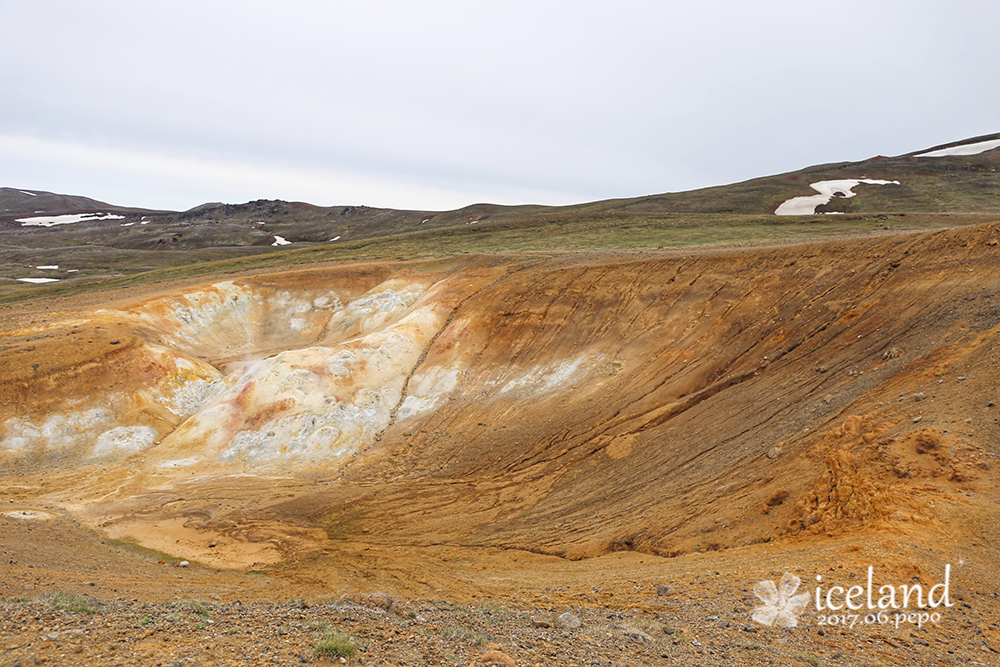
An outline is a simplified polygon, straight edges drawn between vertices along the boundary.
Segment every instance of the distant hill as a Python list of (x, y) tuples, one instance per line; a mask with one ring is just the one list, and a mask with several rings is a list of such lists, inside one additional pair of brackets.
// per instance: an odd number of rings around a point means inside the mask
[(0, 187), (0, 216), (6, 218), (44, 213), (48, 214), (77, 213), (90, 211), (113, 212), (150, 212), (146, 209), (128, 208), (117, 206), (82, 196), (59, 194), (46, 191)]
[[(953, 226), (1000, 213), (1000, 133), (948, 143), (894, 157), (876, 156), (863, 161), (825, 164), (724, 186), (564, 206), (475, 204), (451, 211), (418, 211), (355, 206), (322, 207), (302, 202), (259, 200), (239, 204), (207, 203), (183, 212), (127, 208), (85, 197), (18, 188), (0, 188), (0, 282), (39, 276), (34, 267), (73, 263), (74, 279), (137, 272), (314, 246), (309, 258), (349, 259), (459, 254), (474, 252), (551, 251), (672, 247), (713, 243), (765, 242), (814, 235), (876, 232), (887, 228)], [(805, 208), (809, 215), (775, 216), (779, 206), (793, 198), (817, 196), (811, 184), (837, 180), (827, 201)], [(893, 182), (884, 186), (853, 181)]]

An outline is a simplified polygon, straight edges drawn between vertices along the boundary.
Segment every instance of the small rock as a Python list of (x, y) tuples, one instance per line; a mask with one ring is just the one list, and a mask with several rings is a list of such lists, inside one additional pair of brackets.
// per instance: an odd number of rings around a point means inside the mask
[(654, 640), (651, 636), (644, 632), (637, 630), (630, 631), (627, 635), (634, 640), (643, 643), (650, 643)]
[(924, 400), (926, 397), (925, 393), (921, 392), (914, 394), (913, 398), (915, 402), (919, 402)]
[(551, 628), (552, 624), (548, 621), (544, 620), (533, 620), (532, 625), (537, 628)]
[(919, 423), (921, 420), (922, 422), (922, 416), (918, 416), (912, 419), (913, 423)]
[(966, 376), (962, 375), (964, 376), (959, 376), (957, 379), (958, 382), (962, 382), (966, 380), (967, 379)]
[(783, 489), (776, 489), (769, 497), (765, 503), (765, 512), (771, 508), (781, 504), (788, 498), (789, 494), (787, 490)]
[(185, 568), (189, 567), (189, 561), (185, 560), (182, 560), (176, 565), (181, 568)]
[(769, 459), (773, 460), (779, 458), (783, 453), (782, 447), (778, 446), (774, 446), (767, 451), (766, 455)]
[(565, 612), (558, 617), (557, 622), (559, 626), (564, 629), (577, 629), (581, 627), (582, 623), (579, 617), (569, 612)]
[(213, 593), (209, 595), (209, 598), (216, 601), (220, 601), (223, 599), (218, 595)]
[(914, 639), (913, 643), (918, 645), (925, 646), (929, 646), (929, 642), (923, 639), (917, 638), (918, 639)]
[(757, 631), (756, 627), (750, 625), (746, 625), (743, 629), (745, 632), (752, 633), (756, 633)]
[(393, 598), (385, 592), (375, 592), (363, 595), (358, 599), (358, 603), (363, 606), (375, 609), (380, 609), (384, 611), (389, 611), (393, 604)]
[(209, 547), (210, 548), (215, 548), (217, 545), (216, 540), (215, 542), (214, 540), (210, 542)]
[(492, 650), (480, 656), (477, 662), (478, 665), (503, 667), (516, 667), (516, 663), (514, 659), (500, 651), (496, 650)]
[(664, 584), (656, 584), (656, 591), (658, 596), (664, 596), (668, 595), (672, 592), (672, 588)]

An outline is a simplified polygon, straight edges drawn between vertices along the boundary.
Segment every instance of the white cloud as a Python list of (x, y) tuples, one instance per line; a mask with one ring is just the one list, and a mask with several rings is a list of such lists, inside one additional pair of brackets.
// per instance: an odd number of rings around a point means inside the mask
[[(10, 159), (12, 141), (58, 144), (56, 150), (0, 164), (0, 184), (86, 194), (120, 203), (178, 208), (212, 200), (243, 200), (263, 197), (415, 208), (449, 208), (478, 201), (560, 203), (686, 189), (738, 180), (830, 161), (864, 159), (876, 153), (895, 154), (995, 131), (1000, 88), (987, 86), (1000, 54), (993, 28), (1000, 20), (1000, 4), (986, 1), (945, 4), (844, 0), (835, 5), (778, 0), (761, 5), (729, 0), (707, 3), (521, 1), (474, 3), (455, 0), (342, 2), (178, 0), (167, 5), (103, 0), (84, 3), (54, 2), (0, 3), (5, 38), (0, 44), (0, 130)], [(828, 132), (853, 118), (849, 131)]]

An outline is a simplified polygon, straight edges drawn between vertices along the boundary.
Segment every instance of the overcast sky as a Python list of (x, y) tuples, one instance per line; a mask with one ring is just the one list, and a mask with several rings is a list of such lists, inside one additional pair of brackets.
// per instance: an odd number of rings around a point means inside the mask
[(241, 202), (264, 197), (319, 203), (447, 210), (476, 202), (561, 204), (692, 189), (802, 168), (812, 164), (898, 154), (1000, 130), (1000, 1), (748, 2), (433, 0), (168, 2), (0, 0), (0, 185), (84, 195), (122, 205), (183, 210), (207, 201)]

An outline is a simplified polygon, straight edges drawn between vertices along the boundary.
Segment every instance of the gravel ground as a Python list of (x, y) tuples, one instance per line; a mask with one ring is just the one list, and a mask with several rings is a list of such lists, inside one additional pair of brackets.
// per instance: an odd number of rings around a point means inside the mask
[(646, 609), (520, 609), (490, 604), (458, 605), (442, 600), (396, 601), (384, 593), (328, 602), (289, 601), (281, 604), (189, 600), (171, 603), (146, 603), (121, 599), (104, 602), (61, 593), (34, 600), (8, 600), (0, 603), (0, 665), (7, 667), (34, 665), (297, 665), (301, 664), (418, 665), (794, 665), (951, 664), (992, 665), (1000, 663), (997, 651), (985, 640), (998, 626), (969, 605), (958, 603), (937, 626), (822, 628), (809, 621), (796, 628), (767, 628), (748, 620), (755, 602), (750, 593), (743, 592), (710, 601), (652, 600)]

